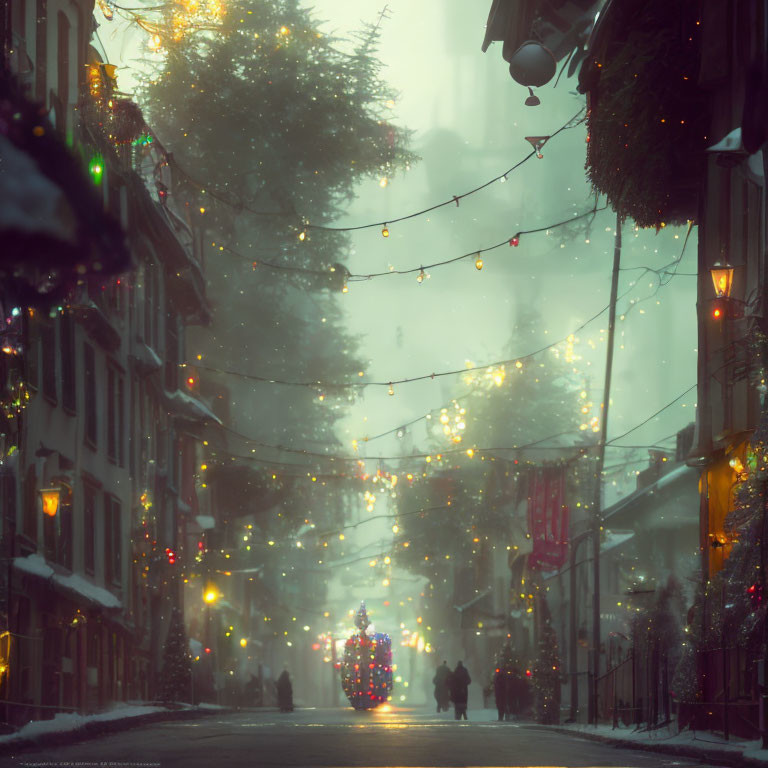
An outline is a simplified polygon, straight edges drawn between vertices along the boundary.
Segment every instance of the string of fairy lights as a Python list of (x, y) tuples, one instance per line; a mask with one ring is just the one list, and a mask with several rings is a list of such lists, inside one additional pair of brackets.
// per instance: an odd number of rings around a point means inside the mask
[[(314, 230), (349, 232), (381, 227), (383, 237), (390, 237), (389, 225), (404, 221), (428, 214), (438, 209), (454, 205), (459, 208), (461, 200), (475, 194), (497, 182), (505, 182), (508, 175), (536, 155), (540, 160), (543, 156), (541, 150), (546, 142), (564, 130), (575, 127), (583, 122), (582, 109), (577, 114), (550, 136), (526, 137), (534, 150), (502, 174), (468, 191), (437, 204), (387, 221), (377, 221), (353, 226), (339, 227), (314, 224), (304, 217), (298, 217), (302, 224), (297, 238), (302, 242), (309, 239), (309, 233)], [(348, 292), (348, 283), (366, 281), (395, 274), (416, 274), (419, 284), (429, 276), (426, 270), (433, 269), (474, 257), (475, 268), (479, 271), (484, 267), (482, 255), (506, 245), (519, 246), (521, 236), (550, 230), (589, 216), (594, 217), (600, 209), (595, 205), (594, 209), (547, 226), (520, 230), (510, 237), (497, 244), (435, 263), (402, 269), (390, 268), (386, 271), (363, 274), (354, 274), (342, 267), (342, 292)], [(498, 362), (488, 366), (472, 366), (454, 370), (403, 378), (386, 382), (366, 382), (332, 383), (289, 381), (255, 376), (233, 371), (219, 371), (253, 380), (286, 385), (336, 389), (346, 387), (387, 386), (389, 394), (394, 394), (394, 384), (398, 385), (512, 364), (519, 368), (534, 355), (557, 345), (561, 340), (522, 357)], [(296, 216), (292, 213), (258, 211), (239, 202), (234, 204), (217, 191), (206, 190), (175, 164), (189, 182), (200, 188), (201, 192), (224, 203), (260, 216)], [(242, 435), (239, 436), (261, 447), (298, 453), (308, 457), (336, 460), (359, 461), (358, 457), (330, 457), (326, 454), (258, 443)], [(328, 275), (325, 271), (304, 269), (256, 259), (253, 264), (281, 271), (309, 273), (315, 275)], [(465, 453), (472, 457), (475, 451), (484, 458), (483, 454), (509, 449), (473, 449), (447, 449), (444, 454)], [(413, 454), (412, 456), (374, 457), (378, 460), (416, 458), (431, 460), (431, 454)], [(643, 274), (652, 271), (671, 279), (675, 274), (649, 268), (644, 270)], [(526, 448), (552, 450), (551, 446), (531, 444)], [(226, 246), (219, 249), (243, 256), (230, 247)], [(209, 366), (197, 365), (200, 369), (217, 370)], [(408, 424), (413, 424), (428, 416), (424, 415)], [(330, 271), (335, 273), (339, 265), (331, 267)], [(402, 426), (388, 432), (402, 431)]]
[(481, 271), (484, 265), (483, 255), (507, 246), (518, 247), (522, 236), (544, 232), (549, 232), (589, 217), (593, 218), (601, 211), (606, 210), (607, 204), (579, 214), (575, 213), (570, 217), (545, 226), (519, 230), (495, 244), (470, 251), (454, 257), (431, 263), (400, 269), (391, 266), (385, 271), (358, 274), (351, 272), (341, 264), (332, 265), (328, 270), (319, 270), (281, 264), (253, 258), (227, 245), (218, 245), (219, 251), (225, 251), (252, 263), (252, 267), (266, 267), (277, 271), (311, 275), (326, 278), (336, 276), (340, 277), (341, 293), (347, 293), (351, 282), (367, 282), (377, 278), (388, 277), (394, 275), (407, 275), (417, 273), (417, 280), (420, 284), (431, 275), (426, 270), (431, 270), (473, 258), (476, 270)]
[[(568, 334), (533, 351), (517, 356), (481, 365), (465, 365), (464, 367), (388, 380), (336, 382), (318, 380), (310, 381), (292, 380), (258, 375), (235, 370), (207, 365), (200, 360), (178, 364), (182, 367), (188, 367), (256, 382), (277, 385), (308, 388), (324, 392), (348, 389), (359, 389), (369, 387), (386, 387), (389, 395), (394, 395), (394, 386), (465, 374), (475, 371), (483, 371), (509, 366), (521, 369), (528, 360), (571, 339), (608, 310), (608, 304)], [(618, 297), (620, 301), (635, 288), (634, 284)], [(364, 373), (359, 372), (358, 377), (363, 379)]]
[[(201, 182), (183, 168), (173, 155), (164, 151), (165, 159), (180, 176), (201, 193), (234, 210), (261, 217), (274, 218), (288, 217), (297, 220), (294, 226), (299, 242), (309, 241), (309, 231), (322, 231), (344, 233), (373, 229), (380, 229), (383, 237), (390, 237), (390, 226), (399, 223), (421, 217), (448, 206), (460, 207), (460, 202), (498, 183), (505, 183), (509, 176), (534, 157), (543, 158), (542, 147), (562, 132), (578, 127), (585, 121), (583, 108), (550, 135), (525, 137), (533, 147), (532, 151), (505, 171), (467, 191), (436, 204), (392, 218), (347, 226), (334, 226), (322, 224), (311, 224), (309, 218), (293, 212), (281, 211), (264, 211), (256, 209), (241, 201), (232, 201), (221, 192)], [(507, 240), (511, 240), (525, 233), (521, 231)], [(201, 213), (205, 214), (205, 207), (201, 205)], [(154, 136), (158, 146), (163, 147)], [(271, 264), (265, 266), (277, 266)]]

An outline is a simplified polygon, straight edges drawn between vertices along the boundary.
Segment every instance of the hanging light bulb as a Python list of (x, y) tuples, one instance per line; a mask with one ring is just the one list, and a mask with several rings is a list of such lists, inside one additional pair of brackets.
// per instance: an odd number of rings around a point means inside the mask
[(386, 224), (385, 224), (382, 230), (382, 236), (386, 238), (389, 237), (389, 230)]
[(306, 238), (307, 236), (307, 232), (305, 228), (300, 234), (299, 233), (298, 239), (303, 242)]
[(515, 236), (511, 238), (509, 242), (511, 246), (515, 247), (519, 246), (520, 240), (519, 236), (515, 234)]
[(342, 293), (344, 293), (345, 294), (349, 292), (349, 289), (347, 284), (346, 281), (343, 285), (342, 289)]
[(478, 271), (482, 270), (484, 262), (479, 252), (476, 256), (475, 262), (475, 266)]
[(394, 390), (392, 382), (389, 383), (388, 394), (391, 396), (395, 395), (394, 394)]
[(420, 285), (424, 280), (426, 276), (426, 274), (423, 268), (423, 266), (420, 270), (419, 274), (417, 276), (417, 281)]

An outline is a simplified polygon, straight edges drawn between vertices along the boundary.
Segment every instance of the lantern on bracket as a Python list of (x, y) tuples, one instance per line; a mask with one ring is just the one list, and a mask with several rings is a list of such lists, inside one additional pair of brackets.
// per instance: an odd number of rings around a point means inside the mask
[(61, 492), (60, 488), (53, 487), (51, 488), (42, 489), (39, 491), (41, 499), (43, 512), (46, 516), (53, 518), (58, 514), (60, 504)]
[(721, 299), (729, 299), (731, 293), (733, 278), (734, 267), (727, 263), (723, 264), (716, 262), (710, 270), (716, 298)]

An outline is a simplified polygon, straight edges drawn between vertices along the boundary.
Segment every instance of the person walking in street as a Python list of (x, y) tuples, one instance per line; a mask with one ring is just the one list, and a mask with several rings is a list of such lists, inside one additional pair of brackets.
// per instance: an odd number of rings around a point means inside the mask
[(450, 700), (450, 686), (451, 670), (447, 665), (447, 661), (444, 660), (442, 665), (437, 668), (436, 673), (433, 679), (434, 691), (434, 695), (437, 705), (437, 712), (448, 711)]
[(508, 701), (508, 676), (502, 668), (496, 668), (493, 682), (495, 699), (498, 715), (498, 720), (503, 721), (508, 713), (507, 703)]
[(293, 712), (292, 685), (288, 671), (284, 670), (279, 677), (276, 683), (278, 706), (281, 712)]
[(454, 704), (455, 714), (455, 719), (458, 720), (462, 718), (467, 720), (468, 690), (471, 680), (468, 670), (464, 667), (462, 661), (458, 661), (457, 665), (451, 676), (450, 684), (451, 698)]
[(507, 719), (521, 719), (525, 705), (526, 684), (522, 677), (520, 670), (516, 666), (507, 671)]

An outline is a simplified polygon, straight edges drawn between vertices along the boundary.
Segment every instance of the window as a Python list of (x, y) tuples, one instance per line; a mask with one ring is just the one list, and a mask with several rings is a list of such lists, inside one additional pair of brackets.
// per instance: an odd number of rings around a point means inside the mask
[(60, 366), (61, 372), (62, 406), (70, 414), (76, 414), (76, 402), (75, 350), (74, 327), (74, 322), (71, 314), (66, 313), (61, 316), (59, 325), (60, 333)]
[(84, 405), (85, 411), (84, 420), (85, 442), (94, 449), (97, 445), (97, 428), (96, 375), (96, 365), (94, 348), (90, 344), (84, 343)]
[(175, 315), (169, 314), (166, 320), (165, 381), (165, 388), (170, 392), (175, 392), (178, 388), (179, 372), (179, 365), (180, 361), (179, 350), (178, 322)]
[[(124, 303), (122, 278), (118, 277), (113, 279), (107, 284), (106, 294), (107, 306), (112, 312), (120, 314), (124, 311)], [(117, 202), (111, 204), (111, 211), (116, 215), (118, 214), (119, 204), (125, 189), (124, 185), (117, 185), (116, 180), (113, 186), (110, 187), (110, 195), (114, 197)]]
[(2, 522), (4, 530), (12, 530), (16, 523), (16, 512), (17, 500), (16, 479), (15, 474), (11, 471), (0, 472), (0, 503), (2, 503)]
[(116, 371), (112, 368), (108, 366), (107, 373), (107, 453), (109, 458), (113, 463), (116, 462), (116, 446), (117, 442), (116, 433), (116, 415), (115, 411), (116, 397)]
[(113, 496), (105, 493), (104, 500), (104, 544), (105, 566), (105, 583), (119, 585), (121, 581), (121, 511), (120, 502)]
[(25, 23), (26, 13), (26, 4), (25, 0), (12, 0), (10, 5), (11, 11), (11, 19), (13, 39), (14, 45), (25, 44), (26, 40), (26, 27)]
[(26, 378), (27, 386), (33, 390), (37, 390), (39, 385), (39, 347), (38, 343), (39, 335), (39, 323), (36, 314), (31, 316), (24, 313), (24, 326), (28, 340), (27, 345), (27, 351), (23, 358), (26, 365)]
[(60, 131), (66, 133), (68, 124), (70, 68), (70, 47), (69, 43), (70, 31), (70, 21), (64, 12), (59, 11), (58, 15), (57, 80), (57, 94), (58, 101), (56, 113), (56, 128)]
[(87, 574), (93, 575), (95, 571), (95, 530), (97, 495), (97, 489), (91, 484), (84, 481), (83, 504), (83, 531), (84, 553), (84, 569)]
[(112, 367), (108, 367), (107, 374), (107, 451), (109, 460), (124, 467), (124, 378)]
[(130, 383), (129, 392), (129, 403), (130, 411), (129, 418), (130, 432), (127, 436), (128, 440), (129, 473), (131, 478), (134, 478), (136, 474), (136, 451), (138, 443), (138, 437), (140, 434), (140, 422), (138, 422), (137, 396), (138, 388), (136, 380), (132, 379)]
[(11, 21), (12, 47), (10, 60), (11, 70), (25, 78), (32, 73), (34, 66), (28, 53), (26, 21), (27, 5), (27, 0), (12, 0), (10, 5), (11, 11)]
[(73, 519), (72, 496), (71, 489), (66, 495), (62, 488), (62, 499), (60, 503), (58, 518), (58, 537), (56, 557), (56, 561), (61, 565), (71, 571), (72, 567), (73, 525)]
[(159, 342), (159, 275), (157, 266), (149, 261), (145, 266), (144, 287), (144, 342), (157, 351)]
[(54, 404), (57, 399), (56, 366), (56, 337), (55, 328), (51, 323), (46, 323), (41, 328), (42, 368), (42, 391), (44, 396)]
[(37, 539), (37, 516), (39, 505), (38, 498), (37, 479), (35, 465), (33, 464), (28, 467), (24, 480), (24, 499), (23, 534), (35, 542)]
[(46, 88), (47, 62), (47, 0), (36, 0), (36, 22), (37, 26), (36, 30), (35, 61), (35, 92), (38, 100), (45, 103), (47, 98)]
[(125, 397), (125, 389), (124, 378), (120, 376), (117, 383), (117, 460), (120, 467), (125, 466), (125, 424), (124, 419)]

